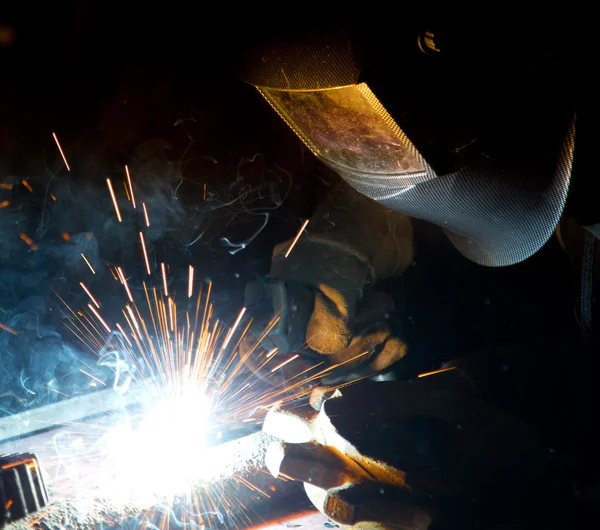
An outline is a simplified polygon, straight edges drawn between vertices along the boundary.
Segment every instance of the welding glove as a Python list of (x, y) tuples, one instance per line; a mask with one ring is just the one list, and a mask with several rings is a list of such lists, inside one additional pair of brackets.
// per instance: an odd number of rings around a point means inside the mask
[[(360, 374), (380, 372), (402, 358), (407, 352), (406, 344), (390, 330), (389, 317), (394, 309), (393, 300), (388, 295), (372, 290), (376, 281), (401, 274), (413, 260), (412, 227), (410, 217), (386, 208), (361, 194), (345, 183), (340, 183), (311, 218), (306, 229), (287, 257), (292, 241), (281, 243), (274, 248), (270, 273), (264, 281), (248, 284), (246, 291), (246, 306), (263, 314), (263, 321), (275, 316), (280, 318), (266, 338), (266, 347), (276, 347), (281, 351), (298, 351), (305, 345), (309, 352), (333, 365), (343, 364), (343, 369), (335, 370), (342, 379), (351, 379)], [(335, 383), (333, 374), (330, 383)]]
[[(549, 452), (532, 426), (481, 399), (473, 389), (471, 378), (458, 369), (412, 381), (375, 383), (367, 381), (329, 391), (314, 413), (272, 407), (264, 418), (263, 431), (275, 438), (266, 451), (265, 462), (271, 474), (302, 481), (309, 499), (323, 513), (339, 524), (354, 530), (400, 528), (406, 530), (452, 528), (490, 527), (488, 523), (524, 517), (526, 512), (522, 503), (532, 498), (531, 492), (545, 488), (546, 477), (552, 474)], [(536, 517), (535, 504), (526, 515)], [(553, 494), (551, 487), (544, 495)]]

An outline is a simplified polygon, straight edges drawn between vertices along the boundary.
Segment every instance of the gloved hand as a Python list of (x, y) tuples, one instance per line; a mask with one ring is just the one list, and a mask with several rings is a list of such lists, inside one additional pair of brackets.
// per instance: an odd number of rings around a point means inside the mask
[(285, 255), (290, 246), (291, 240), (276, 246), (273, 253), (271, 270), (265, 281), (248, 284), (246, 291), (246, 306), (265, 324), (275, 316), (280, 319), (267, 337), (265, 347), (276, 347), (281, 351), (299, 351), (303, 347), (334, 365), (344, 363), (343, 367), (329, 378), (330, 384), (382, 371), (406, 355), (408, 346), (390, 330), (389, 317), (394, 309), (393, 300), (387, 294), (376, 292), (373, 288), (375, 281), (402, 273), (413, 260), (412, 227), (409, 217), (384, 207), (359, 193), (345, 183), (340, 183), (311, 219), (306, 229), (286, 259)]
[(494, 526), (538, 517), (540, 499), (553, 497), (536, 497), (552, 474), (548, 450), (532, 426), (484, 401), (474, 391), (471, 375), (466, 374), (460, 362), (455, 370), (404, 382), (361, 382), (338, 389), (314, 390), (311, 402), (318, 412), (271, 408), (264, 419), (263, 431), (276, 438), (266, 450), (265, 462), (272, 475), (302, 481), (309, 499), (322, 512), (345, 528), (368, 529), (440, 530), (444, 528), (513, 528), (513, 526)]

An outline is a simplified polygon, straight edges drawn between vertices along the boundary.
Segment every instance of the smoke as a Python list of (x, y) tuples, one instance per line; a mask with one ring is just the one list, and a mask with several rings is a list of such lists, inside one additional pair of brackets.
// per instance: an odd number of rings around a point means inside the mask
[[(64, 326), (75, 321), (73, 313), (91, 301), (82, 287), (82, 283), (101, 300), (103, 314), (119, 314), (125, 301), (123, 289), (112, 273), (120, 266), (135, 297), (145, 281), (161, 287), (160, 263), (169, 263), (169, 290), (184, 289), (188, 264), (194, 265), (200, 278), (222, 281), (213, 291), (218, 312), (224, 315), (239, 311), (245, 280), (266, 272), (272, 246), (281, 238), (268, 233), (273, 217), (292, 189), (292, 176), (280, 167), (268, 165), (261, 155), (219, 161), (207, 156), (196, 156), (190, 148), (177, 160), (171, 161), (165, 142), (149, 141), (131, 153), (128, 164), (134, 187), (135, 209), (127, 185), (125, 166), (119, 165), (107, 176), (106, 166), (98, 163), (95, 170), (88, 156), (81, 164), (71, 161), (71, 173), (59, 166), (24, 175), (0, 174), (0, 416), (10, 415), (94, 390), (100, 386), (84, 372), (109, 385), (123, 375), (109, 356), (101, 356), (102, 348), (89, 348)], [(139, 234), (144, 231), (152, 277), (148, 278), (141, 251)], [(106, 182), (108, 176), (113, 184), (123, 222), (118, 222)], [(77, 171), (78, 164), (90, 173)]]

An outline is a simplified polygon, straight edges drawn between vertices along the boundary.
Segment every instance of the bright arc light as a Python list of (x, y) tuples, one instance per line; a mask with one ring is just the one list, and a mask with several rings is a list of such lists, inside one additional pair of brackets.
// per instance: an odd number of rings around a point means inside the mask
[(139, 423), (135, 425), (136, 418), (114, 427), (106, 433), (102, 442), (107, 456), (106, 476), (102, 485), (111, 489), (110, 494), (151, 501), (162, 498), (170, 498), (183, 493), (212, 475), (214, 469), (223, 464), (207, 456), (207, 438), (209, 433), (211, 408), (209, 399), (199, 387), (178, 391), (161, 399), (140, 416)]

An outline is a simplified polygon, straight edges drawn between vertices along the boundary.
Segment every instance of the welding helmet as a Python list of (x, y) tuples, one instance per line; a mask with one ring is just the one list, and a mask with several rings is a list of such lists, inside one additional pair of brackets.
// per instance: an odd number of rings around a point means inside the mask
[[(401, 26), (399, 20), (371, 19), (365, 14), (365, 19), (329, 25), (290, 28), (248, 46), (242, 77), (258, 91), (317, 158), (362, 193), (388, 207), (441, 226), (455, 247), (468, 259), (485, 266), (506, 266), (523, 261), (542, 247), (553, 233), (562, 214), (570, 184), (575, 132), (575, 108), (569, 91), (572, 84), (568, 67), (548, 51), (545, 40), (536, 34), (527, 43), (505, 28), (503, 34), (473, 36), (474, 29), (455, 27), (450, 31), (425, 29), (417, 24)], [(542, 48), (529, 45), (536, 39), (541, 40)]]

